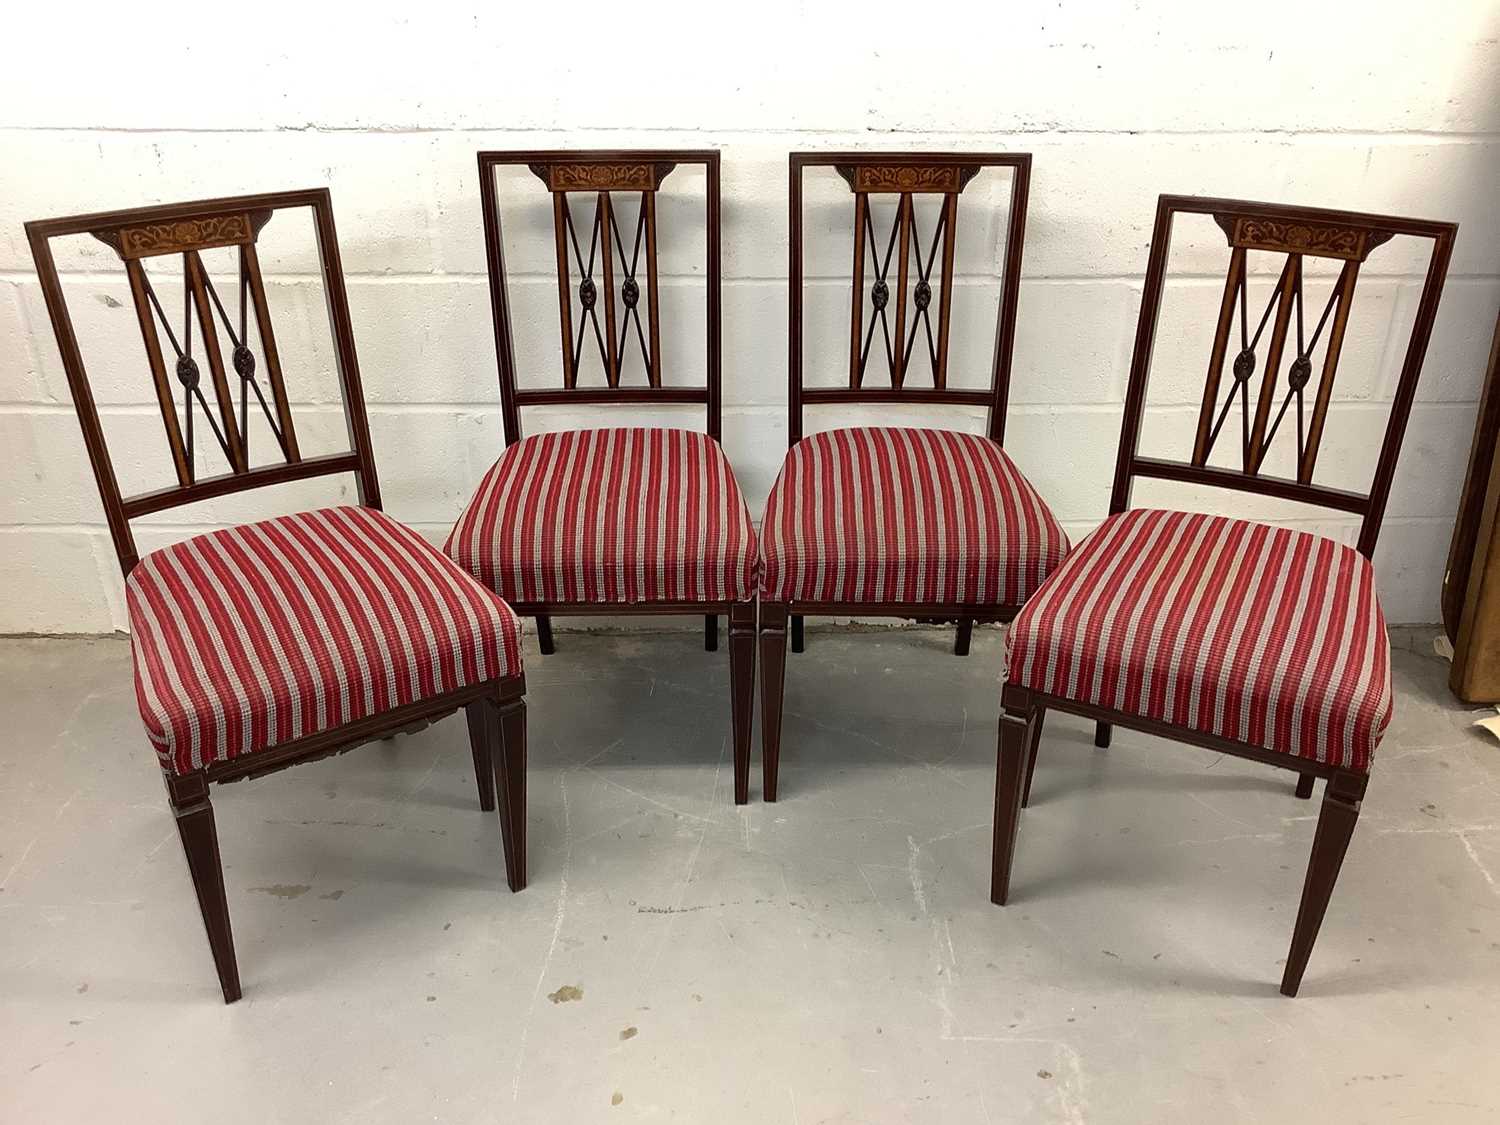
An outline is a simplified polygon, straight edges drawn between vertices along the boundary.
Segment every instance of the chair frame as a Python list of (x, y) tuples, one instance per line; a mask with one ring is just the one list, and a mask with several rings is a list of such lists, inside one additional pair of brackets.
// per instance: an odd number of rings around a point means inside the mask
[[(488, 150), (477, 153), (482, 215), (506, 447), (522, 439), (521, 408), (527, 406), (704, 404), (707, 434), (717, 443), (722, 438), (722, 372), (720, 151), (716, 150)], [(500, 208), (497, 196), (497, 171), (517, 167), (528, 167), (553, 196), (564, 386), (550, 389), (518, 387)], [(705, 171), (706, 287), (706, 379), (703, 387), (660, 386), (660, 320), (657, 295), (657, 228), (654, 201), (661, 182), (680, 165), (702, 165)], [(736, 805), (748, 802), (749, 754), (754, 688), (756, 602), (750, 601), (672, 601), (629, 603), (515, 602), (516, 613), (536, 618), (541, 653), (555, 653), (551, 616), (606, 615), (704, 616), (706, 650), (718, 649), (718, 615), (729, 618), (730, 675)], [(647, 282), (648, 386), (619, 386), (615, 270), (625, 264), (616, 260), (609, 236), (614, 192), (641, 193), (641, 224), (645, 234)], [(606, 387), (578, 387), (575, 348), (583, 343), (583, 322), (593, 304), (587, 305), (574, 334), (568, 249), (572, 218), (566, 196), (584, 192), (596, 195), (596, 221), (604, 223), (603, 296), (607, 323)], [(637, 306), (627, 298), (625, 321)], [(592, 260), (586, 276), (593, 294)], [(632, 262), (625, 284), (635, 284)]]
[[(139, 561), (130, 521), (154, 512), (274, 484), (342, 473), (354, 475), (360, 506), (379, 509), (381, 502), (329, 192), (317, 188), (109, 211), (27, 222), (26, 231), (120, 568), (127, 578)], [(523, 674), (471, 685), (184, 774), (162, 771), (226, 1004), (239, 999), (241, 992), (209, 786), (265, 774), (344, 751), (465, 709), (482, 810), (494, 811), (498, 802), (508, 883), (513, 892), (525, 887), (526, 734)], [(178, 479), (174, 486), (134, 496), (121, 495), (51, 246), (53, 238), (90, 234), (113, 247), (125, 263)], [(312, 211), (350, 445), (348, 452), (303, 459), (298, 451), (255, 247), (258, 230), (277, 211), (304, 208)], [(231, 472), (196, 480), (191, 445), (191, 398), (187, 409), (189, 442), (182, 441), (182, 429), (151, 309), (143, 258), (182, 254), (219, 410), (217, 437), (230, 456)], [(236, 423), (200, 250), (237, 245), (243, 280), (251, 294), (286, 461), (251, 468), (242, 423)], [(206, 398), (198, 399), (211, 423)], [(261, 398), (269, 420), (273, 408)]]
[[(1027, 153), (867, 152), (793, 152), (789, 154), (789, 348), (788, 357), (789, 449), (803, 439), (804, 406), (870, 403), (986, 406), (988, 410), (986, 433), (991, 442), (1004, 443), (1032, 157)], [(934, 386), (905, 386), (906, 359), (893, 366), (890, 387), (865, 386), (859, 336), (865, 301), (865, 227), (870, 194), (897, 194), (901, 243), (896, 292), (897, 343), (905, 336), (913, 194), (943, 194), (945, 241), (939, 289), (939, 360), (933, 364)], [(848, 182), (855, 201), (855, 246), (853, 272), (850, 384), (843, 388), (803, 386), (803, 181), (806, 168), (833, 167)], [(969, 181), (983, 169), (1010, 168), (1013, 176), (990, 390), (947, 388), (946, 377), (957, 199)], [(762, 676), (763, 793), (765, 801), (777, 800), (781, 730), (788, 631), (793, 652), (805, 651), (803, 620), (806, 615), (887, 616), (958, 624), (955, 654), (968, 654), (973, 622), (1007, 622), (1019, 611), (1020, 605), (977, 606), (972, 604), (829, 602), (771, 602), (761, 599), (759, 641)], [(891, 265), (889, 249), (884, 271), (876, 262), (878, 285)]]
[[(1451, 255), (1457, 224), (1324, 209), (1192, 196), (1162, 195), (1158, 201), (1130, 374), (1110, 506), (1111, 516), (1128, 510), (1134, 478), (1143, 477), (1212, 486), (1287, 499), (1360, 515), (1359, 553), (1372, 557)], [(1002, 692), (993, 837), (991, 900), (1001, 906), (1008, 901), (1020, 810), (1028, 804), (1043, 716), (1054, 709), (1097, 721), (1095, 744), (1107, 748), (1113, 724), (1298, 773), (1296, 797), (1310, 798), (1316, 778), (1327, 782), (1280, 992), (1291, 997), (1297, 993), (1357, 819), (1370, 775), (1269, 750), (1258, 746), (1007, 683)], [(1370, 491), (1361, 494), (1311, 482), (1358, 267), (1369, 252), (1397, 234), (1432, 240), (1432, 251)], [(1211, 215), (1225, 231), (1231, 250), (1231, 263), (1216, 331), (1192, 460), (1184, 462), (1140, 456), (1138, 447), (1157, 322), (1165, 283), (1173, 219), (1176, 214)], [(1294, 302), (1299, 306), (1302, 256), (1342, 259), (1345, 270), (1335, 288), (1342, 290), (1306, 442), (1299, 431), (1298, 477), (1294, 479), (1260, 475), (1259, 466), (1276, 426), (1265, 436)], [(1213, 419), (1237, 298), (1244, 302), (1245, 253), (1250, 248), (1289, 256), (1275, 295), (1277, 315), (1267, 353), (1252, 439), (1246, 441), (1243, 470), (1207, 465), (1216, 431)], [(1247, 434), (1252, 372), (1234, 377), (1242, 385)], [(1241, 389), (1232, 387), (1224, 414)], [(1302, 368), (1304, 387), (1311, 368)]]

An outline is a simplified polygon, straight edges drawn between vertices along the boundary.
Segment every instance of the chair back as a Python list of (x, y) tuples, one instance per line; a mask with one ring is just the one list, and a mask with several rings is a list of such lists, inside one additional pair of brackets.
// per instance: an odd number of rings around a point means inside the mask
[[(988, 435), (1003, 442), (1014, 338), (1031, 159), (1029, 154), (983, 153), (793, 153), (789, 156), (790, 238), (789, 445), (803, 438), (803, 407), (812, 404), (898, 403), (985, 406), (989, 410)], [(989, 391), (948, 387), (948, 370), (959, 196), (974, 177), (985, 168), (1009, 168), (1013, 171), (1002, 283)], [(848, 184), (853, 200), (853, 246), (848, 383), (844, 388), (803, 386), (803, 335), (804, 169), (832, 166)], [(877, 232), (871, 196), (895, 196), (897, 208), (889, 229)], [(936, 195), (942, 200), (930, 230), (920, 230), (914, 196)]]
[[(360, 504), (379, 508), (380, 496), (328, 189), (308, 189), (96, 213), (28, 222), (26, 231), (117, 556), (127, 576), (139, 559), (129, 521), (169, 508), (273, 484), (344, 472), (355, 475)], [(146, 354), (176, 483), (144, 494), (123, 497), (106, 442), (91, 384), (51, 245), (55, 238), (88, 234), (112, 247), (122, 264)], [(300, 450), (257, 251), (258, 235), (279, 211), (311, 209), (350, 449), (343, 453), (303, 458)], [(180, 257), (185, 303), (178, 318), (163, 306), (144, 267), (147, 259)], [(203, 251), (234, 247), (237, 264), (236, 296), (225, 302), (203, 261)], [(263, 415), (278, 446), (274, 462), (251, 467), (249, 445), (251, 403)], [(196, 470), (199, 437), (205, 426), (228, 471), (200, 478)], [(237, 405), (230, 374), (239, 387)], [(195, 335), (202, 346), (195, 356)]]
[[(1368, 557), (1373, 553), (1458, 228), (1455, 224), (1324, 209), (1163, 194), (1158, 203), (1131, 366), (1110, 511), (1117, 514), (1129, 507), (1133, 479), (1146, 477), (1214, 486), (1288, 499), (1361, 516), (1358, 549)], [(1398, 235), (1430, 240), (1431, 252), (1370, 489), (1362, 493), (1315, 483), (1314, 476), (1360, 269), (1370, 254)], [(1225, 235), (1229, 258), (1190, 458), (1181, 461), (1139, 456), (1138, 446), (1174, 219), (1177, 214), (1210, 215)], [(1303, 262), (1310, 257), (1338, 262), (1338, 273), (1324, 307), (1304, 310)], [(1280, 275), (1264, 309), (1250, 308), (1247, 285), (1250, 254), (1279, 256)], [(1295, 477), (1275, 476), (1262, 471), (1274, 439), (1284, 430), (1295, 435)], [(1227, 429), (1239, 439), (1233, 466), (1210, 465), (1208, 460)]]
[[(529, 405), (594, 404), (706, 404), (706, 430), (716, 441), (721, 437), (720, 188), (719, 152), (710, 150), (556, 151), (483, 151), (477, 155), (505, 440), (510, 445), (522, 438), (520, 408)], [(498, 170), (509, 165), (529, 168), (551, 194), (561, 337), (561, 389), (519, 388), (497, 184)], [(662, 333), (659, 293), (657, 195), (664, 179), (682, 165), (703, 165), (705, 172), (707, 371), (704, 387), (663, 386)], [(640, 358), (646, 385), (622, 386), (622, 371), (629, 355)], [(580, 371), (586, 357), (597, 358), (603, 372), (603, 385), (580, 386)], [(629, 203), (634, 205), (634, 223), (629, 220)]]

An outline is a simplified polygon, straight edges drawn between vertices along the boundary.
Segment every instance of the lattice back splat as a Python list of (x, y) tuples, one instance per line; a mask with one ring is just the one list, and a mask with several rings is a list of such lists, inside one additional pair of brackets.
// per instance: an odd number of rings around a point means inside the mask
[[(129, 521), (158, 511), (250, 489), (323, 475), (353, 473), (360, 504), (379, 508), (380, 497), (329, 194), (325, 189), (308, 189), (88, 214), (26, 223), (27, 234), (116, 551), (127, 575), (139, 560)], [(88, 234), (113, 248), (123, 263), (176, 478), (175, 485), (128, 497), (121, 494), (50, 243), (55, 238)], [(304, 457), (299, 448), (256, 244), (261, 231), (277, 210), (304, 209), (311, 211), (349, 442), (348, 451)], [(180, 256), (184, 293), (180, 319), (161, 300), (145, 267), (148, 258)], [(234, 294), (227, 304), (204, 265), (204, 251), (232, 249), (237, 262)], [(252, 399), (274, 438), (280, 458), (252, 467), (249, 438)], [(198, 432), (205, 425), (230, 471), (200, 478), (196, 472)]]
[[(900, 389), (905, 383), (914, 349), (921, 335), (935, 388), (946, 387), (958, 196), (980, 169), (977, 165), (892, 166), (846, 165), (835, 166), (855, 196), (850, 368), (850, 388), (862, 387), (878, 322), (891, 385)], [(878, 237), (870, 201), (871, 194), (896, 194), (898, 207), (887, 234)], [(929, 239), (919, 228), (914, 198), (917, 194), (940, 194), (941, 202)], [(938, 324), (934, 331), (931, 312), (934, 296), (933, 273), (942, 253), (936, 288)], [(889, 309), (891, 304), (890, 273), (895, 264), (894, 336)], [(866, 292), (867, 259), (873, 279)], [(911, 284), (913, 264), (916, 284)]]
[[(618, 387), (628, 346), (634, 339), (651, 387), (661, 387), (661, 360), (656, 209), (655, 200), (661, 181), (676, 167), (672, 162), (606, 165), (580, 164), (531, 164), (531, 169), (548, 186), (553, 198), (562, 340), (564, 387), (574, 389), (587, 340), (593, 341), (609, 387)], [(638, 194), (636, 220), (628, 241), (622, 234), (615, 193)], [(570, 195), (592, 196), (592, 217), (587, 226), (587, 249), (580, 240)], [(647, 312), (645, 328), (640, 313), (642, 291), (638, 276), (644, 248)], [(601, 329), (598, 306), (601, 288), (594, 278), (597, 267), (602, 275), (604, 324)], [(576, 331), (573, 308), (575, 291), (579, 308)], [(579, 279), (575, 290), (571, 278), (574, 269)]]
[[(988, 408), (988, 437), (1003, 443), (1032, 157), (1025, 153), (796, 152), (789, 154), (789, 331), (788, 335), (789, 445), (802, 440), (804, 406), (866, 403), (941, 404)], [(855, 199), (848, 381), (844, 386), (803, 386), (803, 179), (807, 168), (830, 168), (846, 181)], [(1010, 169), (1011, 180), (1002, 277), (989, 389), (948, 387), (948, 368), (959, 194), (984, 169)], [(876, 219), (873, 196), (894, 196), (896, 205), (889, 227)], [(931, 218), (919, 215), (919, 198), (931, 200)], [(890, 382), (878, 375), (882, 361)]]
[[(252, 395), (288, 463), (301, 461), (255, 242), (273, 211), (263, 209), (211, 219), (93, 231), (94, 236), (114, 248), (123, 259), (154, 382), (169, 446), (179, 483), (187, 486), (196, 480), (195, 416), (201, 413), (233, 473), (249, 470), (249, 406)], [(175, 254), (182, 258), (184, 300), (180, 326), (175, 329), (144, 267), (145, 258)], [(237, 247), (238, 280), (236, 314), (232, 319), (202, 261), (201, 250), (229, 246)], [(203, 392), (201, 365), (193, 353), (195, 321), (212, 382), (218, 418)], [(257, 375), (256, 352), (250, 347), (249, 316), (251, 308), (271, 394), (269, 403)], [(176, 406), (160, 340), (163, 333), (175, 357), (172, 370), (182, 395), (180, 410)], [(229, 339), (231, 364), (238, 383), (238, 418), (227, 374), (219, 327)]]
[[(715, 150), (532, 150), (477, 153), (503, 421), (507, 445), (521, 440), (521, 407), (531, 405), (704, 403), (707, 432), (717, 440), (721, 432), (721, 369), (719, 153)], [(529, 168), (552, 195), (553, 231), (557, 269), (563, 375), (562, 388), (519, 388), (497, 184), (497, 173), (506, 168)], [(659, 287), (657, 195), (665, 178), (679, 167), (699, 165), (704, 171), (706, 372), (703, 386), (664, 385)], [(580, 385), (580, 371), (595, 354), (604, 373), (603, 385)], [(626, 363), (638, 355), (645, 373), (644, 385), (622, 385)]]
[[(1391, 233), (1309, 223), (1292, 224), (1221, 214), (1214, 217), (1228, 237), (1231, 256), (1201, 408), (1192, 464), (1204, 466), (1236, 403), (1239, 407), (1242, 469), (1256, 475), (1290, 409), (1295, 405), (1297, 481), (1311, 483), (1361, 264), (1371, 250), (1389, 240)], [(1247, 279), (1248, 253), (1253, 250), (1285, 253), (1285, 260), (1277, 284), (1251, 332)], [(1344, 264), (1310, 334), (1305, 306), (1303, 260), (1307, 256), (1341, 259)], [(1309, 413), (1304, 393), (1311, 379), (1314, 353), (1328, 330), (1314, 402)], [(1232, 336), (1237, 342), (1228, 394), (1219, 401), (1225, 363)], [(1259, 365), (1259, 349), (1269, 324), (1271, 329), (1252, 413), (1251, 386)], [(1282, 364), (1295, 323), (1293, 357), (1286, 369), (1286, 382), (1277, 404)]]
[[(1373, 552), (1452, 251), (1457, 225), (1397, 217), (1224, 199), (1164, 195), (1159, 197), (1134, 347), (1110, 509), (1113, 514), (1129, 508), (1133, 479), (1143, 477), (1207, 485), (1278, 497), (1361, 516), (1359, 550), (1368, 556)], [(1361, 266), (1374, 250), (1397, 236), (1431, 241), (1431, 252), (1370, 489), (1364, 493), (1313, 482), (1313, 478)], [(1212, 217), (1227, 237), (1230, 257), (1208, 365), (1191, 458), (1186, 461), (1140, 456), (1138, 448), (1158, 319), (1164, 291), (1174, 216), (1185, 213)], [(1264, 306), (1252, 305), (1248, 291), (1248, 260), (1251, 252), (1283, 256), (1277, 283)], [(1303, 266), (1309, 256), (1342, 263), (1325, 302), (1306, 300)], [(1296, 473), (1286, 478), (1263, 471), (1277, 434), (1295, 428)], [(1226, 430), (1238, 431), (1239, 457), (1236, 466), (1212, 465), (1208, 460)]]

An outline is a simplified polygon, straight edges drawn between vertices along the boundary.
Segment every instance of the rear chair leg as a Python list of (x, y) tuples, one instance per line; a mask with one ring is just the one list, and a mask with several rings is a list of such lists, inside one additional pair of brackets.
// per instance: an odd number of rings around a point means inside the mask
[(1015, 843), (1019, 824), (1022, 795), (1036, 715), (1035, 710), (1029, 708), (1025, 711), (1008, 709), (1000, 716), (993, 834), (991, 902), (1004, 906), (1008, 900)]
[(485, 715), (486, 701), (480, 699), (466, 705), (465, 710), (481, 810), (487, 812), (494, 811), (496, 807), (496, 795), (494, 766)]
[(795, 653), (801, 653), (805, 651), (804, 617), (800, 615), (792, 615), (791, 620), (791, 650)]
[(225, 1003), (232, 1003), (242, 996), (233, 942), (214, 817), (208, 794), (207, 780), (199, 776), (172, 779), (169, 784), (190, 789), (188, 794), (173, 793), (173, 811), (197, 897)]
[(1021, 800), (1021, 807), (1026, 809), (1029, 805), (1032, 783), (1046, 711), (1044, 707), (1037, 706), (1035, 710), (1032, 724), (1026, 771)]
[(540, 650), (543, 655), (552, 655), (555, 650), (550, 620), (549, 616), (537, 615), (536, 620), (537, 631)]
[(974, 621), (972, 618), (963, 618), (959, 621), (955, 640), (954, 653), (959, 656), (969, 656)]
[(706, 651), (712, 652), (718, 650), (718, 640), (719, 632), (717, 615), (705, 615), (705, 622), (704, 645)]
[(1299, 799), (1310, 799), (1312, 795), (1316, 778), (1311, 774), (1301, 774), (1296, 785), (1295, 796)]
[(1109, 748), (1111, 743), (1112, 725), (1106, 722), (1097, 722), (1094, 743), (1097, 748)]
[(781, 726), (787, 641), (787, 606), (762, 603), (760, 609), (759, 641), (761, 670), (763, 785), (763, 800), (774, 803), (777, 799)]
[(743, 602), (731, 606), (729, 635), (732, 720), (734, 747), (734, 803), (740, 805), (748, 803), (752, 719), (753, 713), (756, 634), (755, 602)]
[(1297, 994), (1312, 948), (1315, 942), (1357, 820), (1368, 780), (1368, 775), (1352, 773), (1336, 773), (1327, 782), (1294, 931), (1280, 990), (1282, 994), (1291, 997)]
[(526, 776), (527, 753), (526, 742), (526, 711), (524, 699), (518, 697), (502, 702), (486, 701), (487, 723), (495, 740), (491, 744), (495, 783), (497, 791), (508, 886), (514, 893), (526, 887), (526, 823), (527, 809)]

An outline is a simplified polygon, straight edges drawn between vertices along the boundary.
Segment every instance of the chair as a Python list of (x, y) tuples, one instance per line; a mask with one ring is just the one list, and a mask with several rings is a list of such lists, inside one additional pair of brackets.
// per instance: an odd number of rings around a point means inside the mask
[[(328, 191), (319, 188), (33, 221), (25, 226), (114, 546), (124, 573), (138, 705), (161, 766), (226, 1003), (241, 995), (209, 787), (341, 752), (458, 709), (465, 708), (482, 809), (499, 808), (508, 882), (513, 891), (525, 884), (525, 707), (517, 621), (507, 606), (413, 532), (383, 514)], [(87, 234), (109, 244), (123, 263), (177, 480), (167, 488), (122, 496), (54, 255), (51, 240)], [(274, 215), (311, 210), (351, 450), (331, 455), (303, 456), (298, 441), (257, 250), (259, 235)], [(347, 472), (355, 478), (359, 503), (290, 515), (203, 534), (141, 556), (130, 521), (167, 509), (265, 486)], [(175, 325), (158, 296), (146, 263), (180, 256), (185, 307)], [(204, 257), (209, 250), (233, 256), (238, 305), (231, 317)], [(270, 463), (253, 464), (249, 444), (253, 428), (274, 438)], [(230, 471), (201, 477), (198, 465), (221, 453)], [(206, 453), (194, 441), (205, 431), (213, 436)], [(239, 391), (238, 412), (231, 390), (231, 369)], [(256, 373), (262, 363), (271, 398)]]
[[(1389, 646), (1370, 564), (1455, 238), (1454, 224), (1251, 202), (1165, 195), (1158, 202), (1108, 517), (1043, 584), (1012, 623), (999, 740), (991, 898), (1006, 903), (1020, 808), (1027, 804), (1041, 716), (1053, 708), (1097, 720), (1101, 747), (1115, 724), (1297, 772), (1297, 797), (1310, 798), (1315, 778), (1327, 782), (1280, 992), (1296, 995), (1366, 792), (1371, 759), (1392, 712)], [(1431, 255), (1369, 491), (1350, 491), (1313, 480), (1359, 271), (1370, 253), (1398, 234), (1431, 241)], [(1175, 215), (1211, 216), (1228, 238), (1229, 262), (1189, 461), (1143, 456), (1137, 451)], [(1130, 507), (1132, 482), (1141, 477), (1292, 500), (1359, 517), (1357, 549), (1314, 534), (1236, 518)], [(1249, 306), (1249, 255), (1281, 256), (1279, 277), (1263, 313)], [(1325, 305), (1304, 315), (1303, 262), (1326, 258), (1338, 269)], [(1226, 428), (1239, 438), (1225, 465), (1209, 461)], [(1309, 387), (1320, 343), (1322, 355), (1316, 389)], [(1295, 445), (1272, 439), (1295, 428)], [(1225, 360), (1232, 354), (1231, 379), (1223, 390)], [(1288, 475), (1264, 471), (1281, 460)]]
[[(764, 798), (777, 800), (788, 620), (795, 653), (803, 650), (802, 618), (805, 614), (887, 616), (958, 621), (957, 654), (967, 654), (973, 621), (1007, 621), (1064, 556), (1068, 539), (1047, 506), (1003, 450), (1031, 159), (1027, 154), (792, 153), (789, 158), (790, 228), (789, 452), (769, 497), (762, 525), (761, 622)], [(803, 385), (803, 171), (830, 166), (847, 182), (853, 197), (853, 273), (847, 387)], [(948, 376), (959, 195), (986, 167), (1011, 170), (1003, 281), (988, 390), (949, 387)], [(927, 428), (856, 427), (803, 436), (804, 405), (936, 404), (987, 408), (986, 435)], [(872, 197), (895, 195), (896, 206), (890, 230), (877, 236)], [(924, 231), (915, 205), (917, 196), (937, 196), (937, 214)], [(884, 361), (890, 385), (868, 385), (866, 374)], [(916, 386), (914, 375), (923, 367), (932, 384)]]
[[(564, 614), (704, 615), (706, 649), (717, 648), (717, 616), (729, 616), (735, 803), (747, 802), (754, 659), (756, 544), (749, 513), (721, 447), (719, 153), (715, 151), (480, 152), (478, 164), (506, 449), (482, 480), (444, 547), (454, 561), (537, 623), (542, 653), (554, 652), (549, 617)], [(562, 387), (519, 386), (497, 183), (500, 168), (528, 167), (550, 194), (561, 331)], [(706, 198), (706, 380), (701, 387), (666, 381), (660, 308), (657, 203), (662, 182), (681, 166), (703, 166)], [(589, 429), (522, 435), (520, 413), (526, 405), (705, 405), (707, 432), (658, 428)], [(622, 374), (635, 363), (643, 369), (645, 385), (623, 385)], [(604, 385), (584, 386), (581, 373), (598, 365)]]

